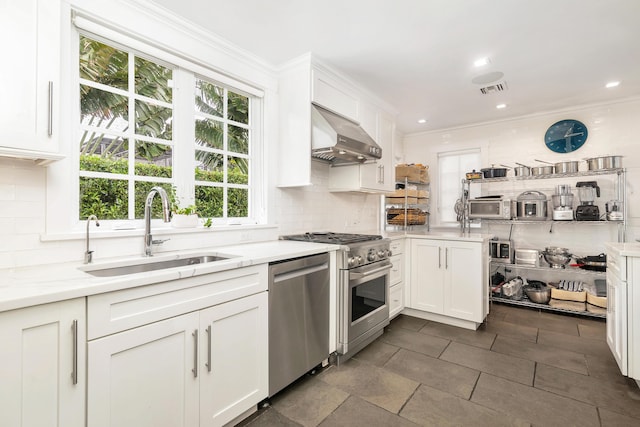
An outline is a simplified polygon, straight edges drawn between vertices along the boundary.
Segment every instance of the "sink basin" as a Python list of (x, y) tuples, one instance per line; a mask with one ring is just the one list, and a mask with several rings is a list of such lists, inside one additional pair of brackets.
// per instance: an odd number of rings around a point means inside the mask
[(143, 272), (153, 271), (192, 265), (210, 263), (225, 260), (236, 257), (232, 255), (212, 254), (205, 254), (201, 255), (192, 255), (181, 257), (174, 257), (166, 259), (150, 258), (137, 259), (131, 263), (126, 261), (115, 263), (108, 265), (83, 266), (80, 269), (96, 277), (108, 277), (125, 275)]

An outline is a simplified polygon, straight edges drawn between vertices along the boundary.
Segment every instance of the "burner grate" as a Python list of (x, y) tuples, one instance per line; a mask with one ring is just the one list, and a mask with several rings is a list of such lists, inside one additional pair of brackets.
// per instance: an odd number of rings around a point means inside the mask
[(309, 242), (322, 243), (345, 244), (361, 242), (378, 240), (382, 239), (382, 236), (378, 235), (357, 234), (351, 233), (318, 232), (317, 232), (307, 232), (307, 233), (296, 235), (289, 235), (281, 236), (280, 239), (287, 240), (305, 241)]

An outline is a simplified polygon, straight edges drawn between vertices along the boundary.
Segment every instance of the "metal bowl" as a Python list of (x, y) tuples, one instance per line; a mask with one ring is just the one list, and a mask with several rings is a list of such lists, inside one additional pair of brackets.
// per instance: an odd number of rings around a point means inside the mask
[(547, 247), (542, 253), (543, 256), (546, 262), (549, 263), (552, 268), (565, 268), (566, 264), (568, 264), (572, 258), (572, 254), (570, 254), (566, 248), (552, 247)]
[(551, 288), (547, 286), (539, 288), (533, 287), (525, 287), (524, 290), (528, 298), (533, 302), (541, 304), (548, 304), (551, 298)]

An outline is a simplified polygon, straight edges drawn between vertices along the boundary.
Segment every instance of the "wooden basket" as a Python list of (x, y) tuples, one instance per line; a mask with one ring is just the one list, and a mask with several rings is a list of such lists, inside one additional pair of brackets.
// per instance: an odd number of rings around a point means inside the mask
[(406, 223), (405, 220), (405, 209), (391, 208), (387, 210), (387, 223), (391, 225), (421, 225), (425, 224), (428, 213), (416, 208), (406, 209)]

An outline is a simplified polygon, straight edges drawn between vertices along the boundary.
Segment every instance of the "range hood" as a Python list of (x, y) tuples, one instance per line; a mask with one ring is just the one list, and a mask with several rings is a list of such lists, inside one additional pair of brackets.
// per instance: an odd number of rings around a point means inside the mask
[(369, 160), (381, 159), (382, 150), (359, 124), (312, 103), (312, 157), (327, 161), (335, 164), (356, 163), (363, 163)]

